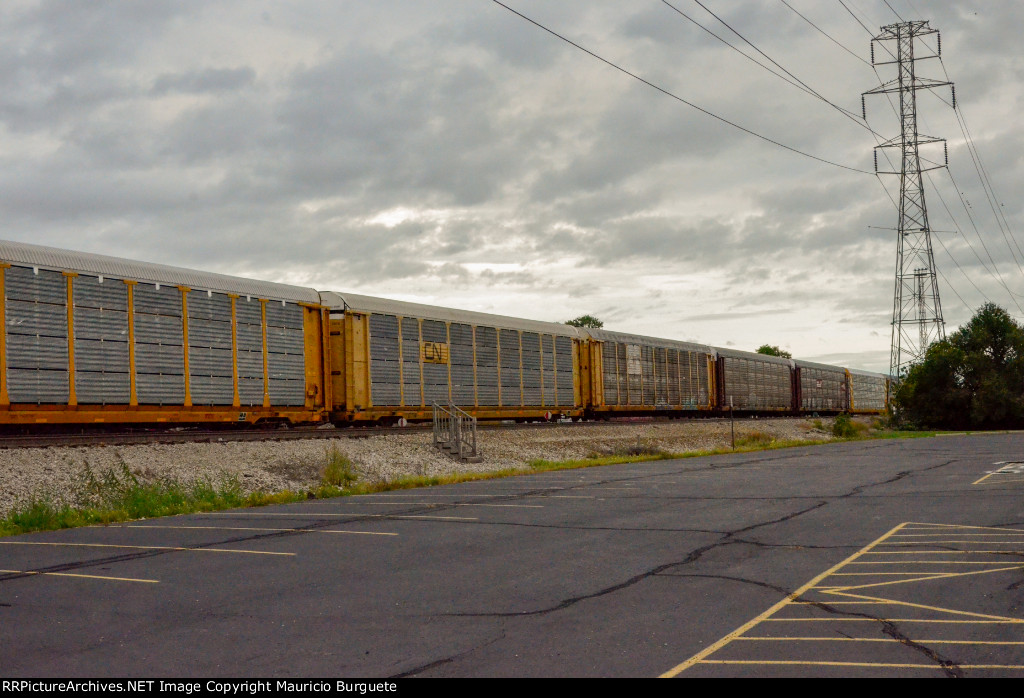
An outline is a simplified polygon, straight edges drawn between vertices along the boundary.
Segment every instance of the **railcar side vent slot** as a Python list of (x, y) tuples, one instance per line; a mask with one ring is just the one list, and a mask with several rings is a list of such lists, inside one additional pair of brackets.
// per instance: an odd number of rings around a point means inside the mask
[(461, 462), (480, 463), (482, 459), (477, 447), (477, 421), (475, 417), (460, 409), (450, 402), (445, 405), (434, 402), (432, 406), (433, 410), (433, 442), (435, 447)]

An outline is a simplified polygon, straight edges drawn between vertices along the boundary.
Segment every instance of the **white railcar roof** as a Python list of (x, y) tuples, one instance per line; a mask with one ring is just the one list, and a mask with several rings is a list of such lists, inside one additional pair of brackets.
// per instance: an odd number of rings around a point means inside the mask
[(862, 376), (878, 378), (885, 379), (889, 379), (888, 375), (881, 373), (866, 371), (867, 370), (849, 368), (848, 371), (852, 374)]
[(575, 327), (563, 324), (524, 319), (474, 311), (469, 311), (342, 292), (320, 292), (321, 304), (335, 311), (342, 310), (350, 310), (355, 312), (383, 314), (418, 318), (549, 334), (561, 335), (575, 338), (580, 335)]
[(800, 359), (793, 359), (794, 363), (799, 367), (815, 368), (824, 370), (845, 371), (844, 367), (835, 365), (813, 362)]
[(770, 363), (784, 364), (791, 367), (795, 364), (792, 359), (757, 353), (724, 348), (715, 348), (718, 355), (730, 358), (739, 358), (753, 360), (764, 361)]
[(672, 348), (687, 351), (702, 352), (714, 356), (715, 350), (707, 345), (662, 338), (657, 338), (601, 329), (581, 328), (580, 333), (584, 336), (588, 336), (598, 341), (606, 341), (645, 345), (666, 348)]
[(13, 241), (0, 241), (0, 260), (13, 265), (79, 273), (158, 284), (186, 286), (193, 289), (229, 293), (262, 298), (319, 304), (319, 294), (311, 288), (251, 279), (89, 253), (73, 251)]

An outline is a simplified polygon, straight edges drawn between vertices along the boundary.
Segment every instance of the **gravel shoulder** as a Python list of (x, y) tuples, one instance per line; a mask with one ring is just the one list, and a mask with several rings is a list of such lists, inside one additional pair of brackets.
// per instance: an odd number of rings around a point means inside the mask
[[(78, 505), (83, 476), (88, 468), (95, 474), (127, 468), (142, 481), (169, 479), (181, 482), (238, 480), (245, 492), (303, 491), (317, 486), (332, 449), (351, 459), (362, 481), (388, 481), (407, 476), (435, 476), (466, 472), (486, 472), (526, 466), (533, 459), (563, 460), (624, 453), (634, 447), (676, 453), (721, 448), (730, 445), (729, 422), (688, 422), (643, 422), (595, 426), (566, 425), (540, 430), (484, 430), (477, 435), (484, 462), (463, 465), (433, 449), (429, 432), (350, 439), (274, 441), (83, 447), (56, 447), (0, 450), (0, 517), (17, 503), (42, 494)], [(831, 419), (756, 419), (736, 421), (736, 439), (762, 433), (779, 440), (831, 440)]]

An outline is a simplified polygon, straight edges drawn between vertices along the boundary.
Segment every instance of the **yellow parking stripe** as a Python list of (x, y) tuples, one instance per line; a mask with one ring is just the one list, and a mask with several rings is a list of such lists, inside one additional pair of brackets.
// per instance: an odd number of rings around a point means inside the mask
[(295, 553), (227, 549), (195, 547), (155, 546), (91, 543), (78, 543), (11, 541), (0, 541), (0, 545), (24, 545), (66, 547), (84, 547), (155, 550), (212, 552), (281, 556), (295, 556)]
[(31, 571), (9, 570), (0, 569), (0, 574), (14, 574), (40, 576), (54, 576), (78, 578), (112, 581), (116, 581), (146, 583), (159, 583), (159, 580), (150, 579), (130, 578), (83, 574), (77, 573), (66, 573)]
[[(889, 638), (871, 638), (825, 637), (774, 637), (742, 636), (735, 639), (739, 641), (763, 641), (772, 642), (776, 641), (811, 642), (859, 642), (898, 643), (902, 644), (906, 641)], [(910, 642), (925, 644), (982, 645), (1007, 645), (1011, 646), (1024, 645), (1022, 641), (998, 641), (964, 640), (914, 639), (909, 639)]]
[(661, 675), (661, 679), (674, 677), (731, 642), (735, 638), (743, 634), (800, 596), (846, 564), (855, 560), (872, 547), (882, 542), (892, 535), (900, 531), (905, 524), (900, 524), (883, 535), (861, 550), (854, 553), (847, 558), (817, 576), (791, 594), (781, 600), (761, 614), (690, 658)]
[(909, 618), (836, 618), (832, 617), (824, 618), (812, 618), (808, 617), (794, 618), (777, 618), (773, 617), (764, 619), (760, 622), (829, 622), (833, 623), (866, 622), (878, 623), (883, 622), (903, 622), (949, 624), (1019, 624), (1024, 623), (1024, 619), (992, 620), (967, 620), (945, 619)]
[[(923, 524), (908, 522), (896, 527), (878, 539), (820, 575), (755, 618), (666, 673), (662, 677), (675, 676), (696, 664), (924, 668), (943, 668), (938, 664), (907, 664), (903, 663), (741, 659), (729, 660), (710, 659), (713, 654), (734, 641), (775, 643), (775, 647), (785, 648), (784, 642), (900, 642), (895, 639), (817, 636), (782, 631), (780, 636), (747, 636), (746, 632), (760, 623), (776, 623), (776, 628), (799, 627), (805, 623), (828, 623), (837, 628), (849, 623), (898, 623), (927, 626), (1014, 626), (1024, 624), (1024, 619), (927, 605), (855, 593), (861, 590), (1014, 571), (1024, 569), (1024, 565), (1012, 565), (1004, 561), (963, 559), (968, 555), (1004, 555), (1015, 551), (988, 549), (1003, 543), (991, 540), (991, 536), (1006, 537), (1024, 535), (1024, 529)], [(925, 611), (920, 618), (904, 618), (775, 616), (786, 605), (803, 610), (810, 606), (827, 607), (834, 604), (890, 606)], [(953, 639), (916, 641), (946, 645), (1008, 647), (1024, 646), (1024, 641)], [(960, 536), (974, 540), (959, 540), (985, 549), (934, 550), (934, 546), (943, 544)], [(1010, 664), (964, 665), (960, 668), (1024, 669), (1024, 665)], [(837, 579), (831, 584), (822, 582), (833, 577), (869, 577), (864, 583), (851, 583)], [(876, 550), (887, 545), (925, 546), (925, 550)], [(856, 559), (866, 555), (909, 556), (902, 559)], [(815, 591), (825, 597), (816, 603), (805, 596)], [(948, 555), (960, 559), (920, 559), (929, 555)], [(900, 571), (869, 571), (863, 567), (872, 565)], [(925, 539), (910, 542), (890, 540), (918, 536)], [(948, 565), (941, 569), (909, 571), (914, 568)], [(862, 572), (840, 571), (847, 565)], [(907, 531), (932, 531), (927, 534), (914, 534)], [(1019, 546), (1022, 541), (1016, 540), (1011, 543)], [(988, 534), (977, 531), (999, 532)]]
[[(795, 666), (865, 667), (886, 668), (907, 668), (946, 669), (944, 665), (936, 664), (882, 663), (857, 662), (809, 661), (787, 660), (706, 660), (701, 663), (708, 664), (735, 665), (772, 665)], [(966, 664), (958, 664), (957, 667), (961, 669), (1003, 669), (1024, 670), (1024, 665)]]
[[(936, 528), (949, 528), (962, 529), (985, 530), (1000, 531), (1016, 533), (1024, 533), (1024, 530), (1004, 527), (992, 527), (967, 525), (945, 524), (930, 524), (931, 527)], [(924, 531), (928, 529), (920, 529)]]

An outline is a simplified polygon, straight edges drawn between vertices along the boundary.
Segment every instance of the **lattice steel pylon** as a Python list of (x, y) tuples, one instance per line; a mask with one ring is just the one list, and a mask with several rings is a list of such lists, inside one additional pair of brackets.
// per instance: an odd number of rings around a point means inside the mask
[[(865, 95), (894, 93), (899, 95), (900, 135), (877, 145), (874, 152), (875, 174), (891, 174), (900, 176), (897, 260), (893, 308), (890, 374), (898, 380), (904, 375), (910, 364), (922, 358), (929, 344), (945, 337), (945, 332), (924, 192), (922, 173), (948, 165), (948, 151), (944, 139), (919, 134), (917, 122), (917, 91), (949, 85), (953, 91), (952, 83), (922, 78), (916, 75), (916, 62), (941, 56), (941, 35), (925, 21), (907, 21), (881, 27), (881, 33), (871, 40), (871, 65), (896, 65), (898, 77), (862, 94), (862, 108), (866, 119)], [(899, 171), (879, 170), (878, 155), (880, 150), (891, 165), (886, 149), (900, 149), (901, 166)], [(921, 146), (943, 143), (943, 164), (925, 160), (930, 166), (922, 167)], [(935, 35), (935, 49), (919, 57), (914, 50), (919, 46), (929, 48), (922, 39)], [(892, 60), (876, 61), (875, 49), (877, 43)]]

